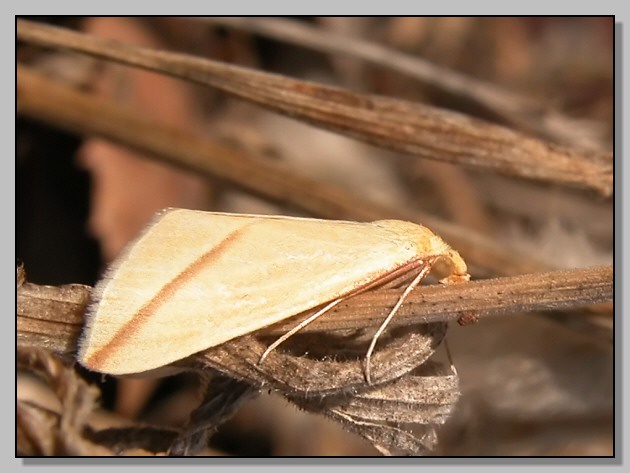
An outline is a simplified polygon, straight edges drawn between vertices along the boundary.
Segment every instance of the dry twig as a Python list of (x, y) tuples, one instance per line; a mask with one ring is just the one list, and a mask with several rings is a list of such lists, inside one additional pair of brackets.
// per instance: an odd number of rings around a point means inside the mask
[[(391, 323), (391, 327), (455, 320), (464, 311), (478, 311), (481, 317), (540, 310), (555, 310), (613, 300), (613, 269), (611, 265), (601, 267), (560, 271), (478, 281), (450, 286), (423, 286), (412, 292)], [(75, 350), (77, 338), (83, 324), (83, 314), (91, 290), (89, 286), (73, 285), (54, 287), (25, 283), (17, 289), (18, 342), (24, 346), (35, 346), (66, 354)], [(384, 316), (399, 297), (399, 289), (365, 292), (348, 300), (332, 310), (328, 316), (319, 319), (303, 329), (303, 334), (319, 331), (359, 329), (379, 326)], [(289, 320), (260, 331), (270, 335), (283, 333), (294, 326), (296, 320)]]
[(515, 132), (458, 114), (414, 103), (382, 97), (353, 93), (344, 89), (324, 86), (180, 54), (142, 48), (23, 20), (17, 20), (18, 39), (48, 47), (64, 48), (160, 72), (217, 88), (268, 108), (375, 145), (416, 156), (475, 167), (505, 174), (594, 190), (607, 197), (613, 193), (612, 153), (590, 153), (564, 148), (537, 140)]
[(224, 17), (206, 17), (198, 19), (209, 23), (240, 29), (326, 53), (337, 54), (361, 59), (367, 63), (385, 68), (412, 78), (448, 93), (475, 103), (483, 108), (491, 110), (507, 123), (556, 142), (572, 146), (600, 147), (600, 140), (595, 138), (599, 131), (594, 124), (585, 129), (585, 121), (574, 119), (524, 96), (504, 90), (497, 86), (432, 63), (428, 61), (364, 39), (343, 35), (301, 22), (278, 18)]

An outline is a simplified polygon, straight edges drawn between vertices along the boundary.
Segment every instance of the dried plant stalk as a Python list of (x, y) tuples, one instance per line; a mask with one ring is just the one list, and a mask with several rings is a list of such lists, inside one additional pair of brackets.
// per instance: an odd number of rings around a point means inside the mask
[(383, 45), (370, 42), (364, 39), (337, 34), (326, 29), (287, 19), (250, 17), (205, 17), (197, 20), (244, 30), (326, 53), (338, 54), (361, 59), (367, 63), (385, 68), (412, 78), (448, 93), (465, 99), (493, 112), (507, 123), (559, 143), (575, 146), (601, 147), (600, 140), (594, 138), (601, 133), (594, 123), (585, 130), (585, 121), (571, 118), (560, 112), (527, 97), (505, 90), (500, 87), (435, 64), (419, 57), (404, 53)]
[[(609, 265), (601, 267), (560, 271), (478, 281), (452, 286), (421, 286), (411, 293), (397, 315), (391, 322), (391, 327), (422, 323), (454, 320), (464, 311), (479, 311), (480, 317), (538, 310), (554, 310), (613, 300), (613, 266)], [(17, 295), (18, 341), (21, 345), (47, 348), (59, 353), (67, 353), (76, 349), (76, 340), (83, 324), (83, 313), (88, 300), (91, 288), (87, 286), (75, 285), (55, 287), (25, 283), (18, 288)], [(303, 329), (303, 333), (331, 330), (361, 329), (380, 325), (384, 316), (400, 295), (400, 290), (392, 290), (372, 291), (354, 297), (334, 308), (328, 316), (319, 319)], [(265, 334), (283, 333), (294, 326), (295, 321), (286, 321), (263, 330)]]
[(82, 327), (83, 314), (90, 298), (92, 287), (76, 284), (57, 286), (48, 286), (31, 284), (25, 281), (25, 274), (22, 267), (18, 267), (17, 278), (17, 339), (19, 345), (46, 349), (59, 354), (65, 354), (73, 352), (76, 348), (76, 342)]
[(355, 93), (339, 88), (329, 87), (180, 54), (148, 49), (22, 20), (17, 20), (17, 39), (49, 47), (64, 48), (160, 72), (220, 89), (273, 110), (381, 147), (421, 157), (470, 166), (514, 176), (595, 190), (607, 198), (613, 193), (613, 170), (612, 153), (583, 152), (546, 143), (515, 132), (458, 114), (405, 101)]

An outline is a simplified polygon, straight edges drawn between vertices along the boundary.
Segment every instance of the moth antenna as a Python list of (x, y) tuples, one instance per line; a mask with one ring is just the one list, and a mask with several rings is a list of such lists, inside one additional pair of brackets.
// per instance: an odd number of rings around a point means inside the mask
[(280, 337), (266, 349), (259, 359), (258, 364), (261, 364), (269, 354), (282, 343), (296, 333), (327, 312), (335, 306), (347, 298), (348, 297), (341, 297), (331, 302), (314, 314), (301, 322), (289, 331)]
[(365, 357), (365, 376), (368, 386), (372, 384), (371, 379), (370, 360), (378, 339), (411, 291), (420, 283), (431, 269), (432, 267), (431, 263), (426, 263), (423, 268), (407, 287), (374, 335)]

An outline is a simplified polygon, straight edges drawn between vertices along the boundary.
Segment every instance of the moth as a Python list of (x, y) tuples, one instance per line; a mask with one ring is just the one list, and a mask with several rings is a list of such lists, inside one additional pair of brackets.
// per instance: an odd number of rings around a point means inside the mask
[(262, 356), (260, 362), (283, 341), (342, 301), (359, 293), (402, 279), (411, 281), (375, 334), (365, 358), (365, 377), (370, 384), (370, 358), (378, 338), (407, 296), (431, 270), (443, 284), (461, 283), (470, 279), (464, 259), (438, 236), (422, 225), (396, 220), (383, 220), (369, 223), (277, 216), (219, 213), (182, 209), (165, 209), (157, 214), (142, 234), (123, 251), (96, 286), (87, 313), (86, 325), (79, 344), (78, 361), (91, 370), (116, 375), (140, 373), (157, 368), (312, 309), (321, 308), (272, 344)]

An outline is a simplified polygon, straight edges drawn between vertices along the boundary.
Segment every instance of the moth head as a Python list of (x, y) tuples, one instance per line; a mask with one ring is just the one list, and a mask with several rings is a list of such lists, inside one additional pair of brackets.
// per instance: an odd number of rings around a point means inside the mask
[(460, 255), (456, 251), (449, 248), (449, 251), (435, 262), (433, 266), (433, 271), (439, 279), (442, 284), (450, 284), (470, 281), (470, 276), (468, 273), (466, 264)]
[(430, 258), (434, 260), (432, 268), (432, 272), (439, 280), (442, 284), (449, 284), (468, 281), (470, 276), (465, 262), (458, 252), (453, 249), (437, 235), (425, 226), (409, 222), (394, 220), (383, 220), (374, 223), (380, 226), (390, 229), (395, 233), (398, 239), (403, 234), (405, 242), (413, 245), (417, 254), (419, 259)]

